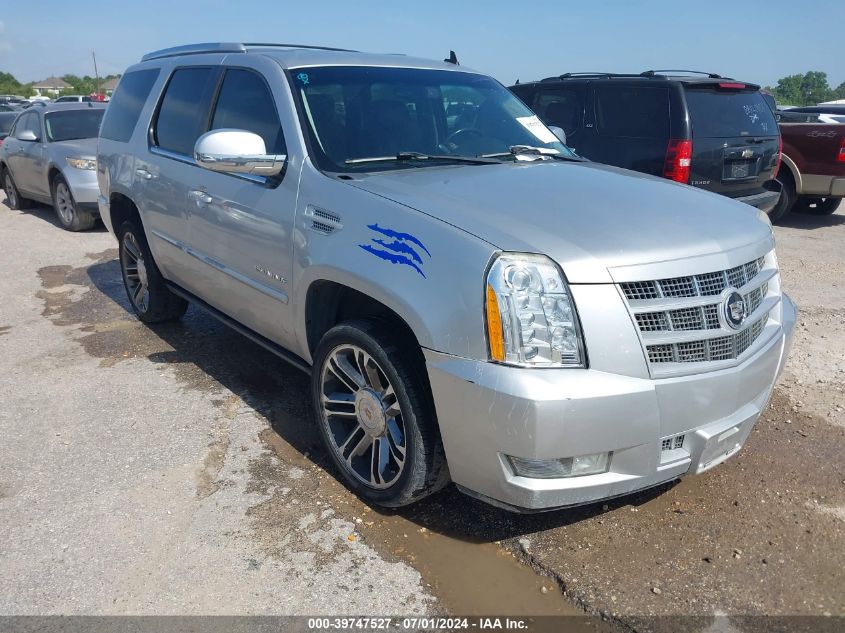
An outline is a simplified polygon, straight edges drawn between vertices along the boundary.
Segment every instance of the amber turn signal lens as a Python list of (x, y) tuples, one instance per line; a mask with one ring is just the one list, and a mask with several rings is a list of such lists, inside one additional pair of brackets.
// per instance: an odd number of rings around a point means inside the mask
[(492, 360), (505, 361), (505, 346), (503, 329), (498, 299), (496, 294), (492, 287), (488, 283), (486, 294), (486, 306), (487, 328), (490, 352)]

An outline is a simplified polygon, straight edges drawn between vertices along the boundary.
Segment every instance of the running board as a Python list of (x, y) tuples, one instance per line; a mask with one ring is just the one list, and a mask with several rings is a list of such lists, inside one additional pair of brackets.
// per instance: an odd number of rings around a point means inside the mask
[(166, 282), (167, 287), (175, 294), (200, 308), (227, 326), (305, 373), (310, 374), (312, 370), (311, 366), (303, 359), (279, 345), (241, 324), (181, 287), (171, 282)]

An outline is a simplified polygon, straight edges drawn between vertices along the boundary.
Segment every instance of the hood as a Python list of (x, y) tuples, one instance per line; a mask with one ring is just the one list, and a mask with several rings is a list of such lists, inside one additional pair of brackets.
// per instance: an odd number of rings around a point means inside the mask
[(545, 161), (541, 162), (415, 169), (369, 174), (348, 184), (420, 211), (462, 229), (503, 250), (546, 254), (560, 264), (570, 283), (612, 283), (609, 270), (720, 254), (767, 242), (772, 247), (771, 224), (760, 218), (758, 209), (729, 198), (640, 173), (589, 162)]
[(88, 139), (79, 139), (64, 141), (49, 143), (54, 152), (70, 157), (96, 158), (97, 154), (97, 138), (90, 138)]

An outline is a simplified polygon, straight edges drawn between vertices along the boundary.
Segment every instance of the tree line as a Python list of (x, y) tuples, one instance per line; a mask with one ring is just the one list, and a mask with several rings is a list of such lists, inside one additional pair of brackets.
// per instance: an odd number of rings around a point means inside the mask
[(794, 74), (779, 79), (776, 87), (766, 87), (775, 97), (779, 105), (803, 106), (808, 105), (815, 105), (822, 102), (845, 99), (845, 81), (834, 89), (829, 85), (826, 72), (810, 71), (803, 74)]
[[(35, 82), (26, 83), (22, 83), (15, 78), (12, 74), (4, 72), (0, 72), (0, 94), (7, 94), (18, 95), (26, 97), (32, 96), (36, 93), (33, 87)], [(72, 86), (64, 91), (68, 94), (81, 94), (86, 95), (96, 91), (97, 87), (97, 78), (86, 75), (81, 77), (70, 73), (61, 77), (67, 83)], [(118, 75), (107, 75), (99, 78), (100, 87), (108, 80), (118, 77)]]

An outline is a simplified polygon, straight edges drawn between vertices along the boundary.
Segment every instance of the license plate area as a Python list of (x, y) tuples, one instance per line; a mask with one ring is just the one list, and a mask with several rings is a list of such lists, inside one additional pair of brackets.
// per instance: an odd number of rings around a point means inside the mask
[(723, 181), (727, 181), (746, 180), (756, 178), (759, 172), (759, 160), (755, 159), (743, 159), (739, 160), (728, 160), (724, 162)]

